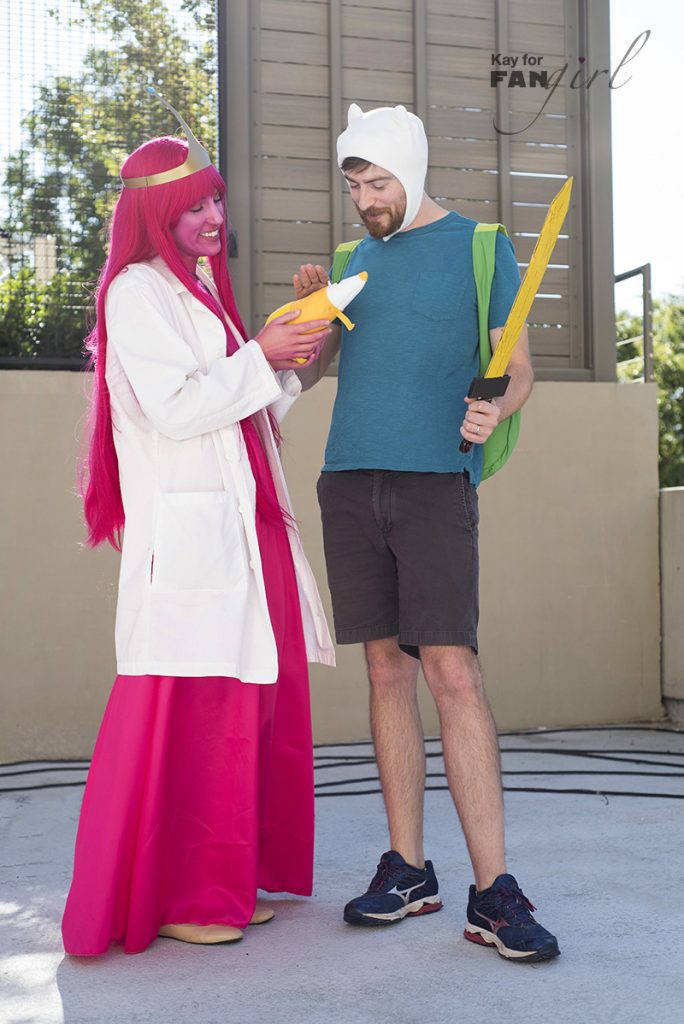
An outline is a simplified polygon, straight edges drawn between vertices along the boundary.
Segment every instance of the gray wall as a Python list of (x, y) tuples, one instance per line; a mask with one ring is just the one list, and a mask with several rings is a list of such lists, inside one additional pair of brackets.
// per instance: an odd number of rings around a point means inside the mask
[[(354, 100), (365, 108), (402, 103), (423, 117), (430, 145), (427, 191), (444, 205), (478, 221), (506, 223), (523, 270), (528, 264), (548, 205), (567, 175), (575, 175), (571, 208), (528, 321), (535, 368), (544, 379), (614, 380), (616, 359), (613, 302), (612, 216), (609, 91), (605, 76), (588, 89), (570, 85), (583, 53), (587, 72), (610, 66), (608, 0), (390, 0), (232, 0), (223, 9), (222, 167), (228, 178), (231, 214), (239, 239), (239, 253), (230, 266), (244, 320), (255, 325), (291, 297), (291, 275), (302, 262), (327, 262), (337, 243), (363, 234), (335, 161), (335, 139), (345, 126), (348, 106)], [(568, 66), (555, 90), (490, 85), (492, 52), (519, 55), (542, 55), (542, 67), (552, 75)]]
[[(481, 487), (482, 612), (480, 642), (487, 684), (500, 728), (652, 719), (660, 714), (658, 545), (657, 416), (655, 386), (539, 383), (524, 411), (521, 441), (511, 464)], [(78, 374), (25, 371), (0, 372), (0, 468), (2, 491), (0, 646), (0, 760), (88, 756), (114, 675), (113, 630), (118, 555), (109, 550), (84, 550), (79, 503), (74, 496), (75, 439), (84, 408), (84, 378)], [(327, 378), (297, 402), (285, 423), (287, 474), (306, 549), (328, 602), (315, 488), (334, 395), (335, 380)], [(338, 669), (312, 669), (312, 701), (317, 742), (368, 736), (366, 687), (361, 649), (356, 646), (338, 648)], [(438, 725), (430, 700), (423, 698), (425, 728), (433, 735)]]

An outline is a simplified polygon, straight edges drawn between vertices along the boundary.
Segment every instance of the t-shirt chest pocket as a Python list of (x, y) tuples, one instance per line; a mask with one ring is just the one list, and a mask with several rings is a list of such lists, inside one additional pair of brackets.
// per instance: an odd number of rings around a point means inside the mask
[(412, 310), (431, 320), (448, 320), (457, 318), (462, 312), (466, 282), (464, 276), (445, 272), (422, 271), (417, 276), (412, 299)]

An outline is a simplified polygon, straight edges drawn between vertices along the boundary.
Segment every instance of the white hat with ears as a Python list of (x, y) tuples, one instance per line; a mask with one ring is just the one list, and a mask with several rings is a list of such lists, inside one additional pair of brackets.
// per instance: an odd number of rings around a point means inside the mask
[[(406, 212), (399, 231), (407, 230), (416, 217), (423, 198), (428, 164), (428, 144), (423, 123), (419, 117), (408, 111), (403, 105), (376, 108), (365, 112), (354, 102), (348, 110), (348, 126), (337, 139), (337, 157), (340, 168), (345, 159), (352, 157), (360, 158), (387, 170), (399, 180), (406, 194)], [(387, 242), (392, 235), (383, 237)]]

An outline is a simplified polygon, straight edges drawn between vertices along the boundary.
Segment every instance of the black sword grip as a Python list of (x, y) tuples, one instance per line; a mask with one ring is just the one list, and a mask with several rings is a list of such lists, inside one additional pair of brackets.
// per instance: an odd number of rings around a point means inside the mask
[[(491, 402), (494, 398), (503, 396), (506, 392), (508, 386), (510, 382), (510, 375), (505, 374), (501, 377), (481, 378), (475, 378), (472, 382), (468, 393), (468, 397), (484, 400)], [(458, 450), (465, 455), (470, 452), (474, 443), (463, 438)]]

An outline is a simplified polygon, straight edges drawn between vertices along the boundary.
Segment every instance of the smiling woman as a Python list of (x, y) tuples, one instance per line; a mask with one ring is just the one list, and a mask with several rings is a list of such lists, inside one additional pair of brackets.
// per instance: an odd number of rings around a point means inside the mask
[(220, 190), (200, 198), (196, 205), (183, 212), (172, 230), (172, 234), (182, 260), (191, 272), (195, 274), (198, 258), (216, 256), (221, 247), (220, 229), (224, 221), (224, 197)]
[[(63, 918), (64, 948), (73, 955), (98, 955), (119, 941), (128, 953), (142, 951), (159, 935), (201, 944), (237, 941), (246, 925), (268, 921), (273, 911), (256, 905), (257, 888), (309, 895), (312, 881), (313, 789), (307, 659), (333, 664), (334, 656), (316, 586), (301, 546), (278, 455), (279, 421), (300, 391), (292, 360), (313, 361), (328, 330), (327, 320), (290, 325), (293, 313), (278, 318), (250, 340), (235, 305), (226, 259), (225, 185), (206, 153), (181, 120), (190, 141), (166, 136), (149, 141), (129, 156), (122, 167), (123, 188), (112, 221), (110, 252), (97, 291), (97, 323), (88, 341), (94, 372), (91, 443), (83, 490), (90, 545), (111, 541), (122, 553), (116, 627), (117, 675), (94, 751), (78, 829), (73, 880)], [(197, 268), (199, 257), (208, 258), (212, 276)]]

